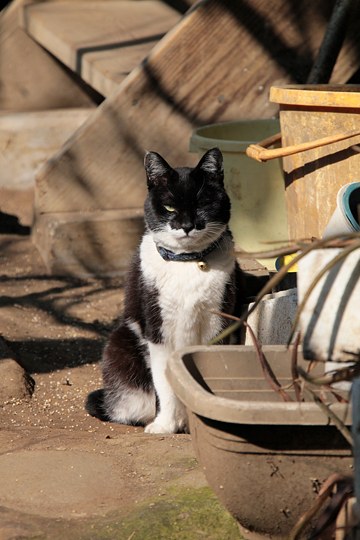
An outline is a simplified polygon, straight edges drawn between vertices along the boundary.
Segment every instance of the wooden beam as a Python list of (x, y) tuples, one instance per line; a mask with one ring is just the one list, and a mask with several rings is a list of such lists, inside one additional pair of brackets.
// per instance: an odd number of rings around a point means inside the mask
[(32, 237), (43, 258), (48, 271), (54, 274), (62, 275), (67, 274), (85, 277), (97, 275), (122, 277), (126, 274), (134, 251), (138, 244), (144, 229), (142, 210), (122, 210), (119, 211), (83, 212), (52, 214), (48, 214), (38, 217)]
[(85, 9), (82, 1), (62, 2), (44, 2), (27, 5), (24, 9), (24, 27), (29, 35), (101, 94), (108, 95), (113, 92), (130, 71), (141, 62), (163, 35), (167, 33), (180, 19), (180, 14), (159, 0), (100, 0), (89, 0)]
[(94, 105), (94, 99), (77, 80), (57, 62), (21, 28), (19, 22), (23, 8), (24, 0), (16, 0), (0, 13), (0, 110), (17, 111), (42, 110), (65, 107), (89, 107)]
[[(160, 151), (172, 165), (192, 164), (196, 159), (188, 153), (189, 138), (195, 126), (232, 119), (271, 117), (277, 113), (277, 107), (268, 100), (269, 88), (274, 84), (305, 81), (321, 41), (333, 2), (322, 0), (315, 3), (309, 0), (290, 5), (287, 0), (276, 1), (258, 0), (252, 2), (231, 0), (224, 2), (213, 0), (203, 0), (197, 4), (165, 38), (158, 43), (145, 62), (128, 76), (113, 94), (97, 110), (90, 121), (77, 132), (76, 136), (59, 155), (45, 166), (38, 175), (37, 204), (38, 213), (121, 208), (135, 208), (141, 206), (145, 195), (143, 156), (146, 149)], [(343, 77), (346, 69), (337, 72)]]
[(35, 173), (46, 160), (52, 157), (73, 134), (89, 117), (94, 109), (90, 108), (68, 108), (66, 109), (54, 109), (46, 111), (20, 112), (0, 114), (0, 187), (7, 187), (23, 189), (35, 186)]
[(21, 112), (0, 114), (0, 211), (8, 214), (17, 216), (23, 225), (31, 225), (33, 221), (35, 177), (36, 173), (44, 162), (58, 152), (66, 140), (71, 137), (76, 129), (87, 120), (93, 110), (92, 108), (84, 108), (76, 109), (55, 109), (47, 111)]

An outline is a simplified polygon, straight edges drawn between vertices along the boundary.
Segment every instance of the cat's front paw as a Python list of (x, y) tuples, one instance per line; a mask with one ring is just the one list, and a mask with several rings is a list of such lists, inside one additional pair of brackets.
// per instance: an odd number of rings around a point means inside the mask
[(167, 434), (176, 433), (177, 429), (174, 423), (169, 424), (165, 424), (155, 421), (153, 422), (152, 422), (146, 426), (144, 431), (145, 433), (158, 434)]

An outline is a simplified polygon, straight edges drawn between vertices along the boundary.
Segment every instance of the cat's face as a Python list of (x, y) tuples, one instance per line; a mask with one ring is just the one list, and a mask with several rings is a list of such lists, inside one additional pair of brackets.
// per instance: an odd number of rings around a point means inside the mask
[(154, 152), (148, 152), (145, 156), (145, 168), (147, 176), (148, 196), (145, 205), (145, 218), (146, 224), (156, 243), (175, 252), (188, 251), (198, 251), (204, 249), (218, 238), (226, 228), (230, 217), (230, 202), (224, 188), (222, 155), (219, 149), (215, 148), (207, 151), (195, 168), (179, 168), (173, 169), (160, 155)]

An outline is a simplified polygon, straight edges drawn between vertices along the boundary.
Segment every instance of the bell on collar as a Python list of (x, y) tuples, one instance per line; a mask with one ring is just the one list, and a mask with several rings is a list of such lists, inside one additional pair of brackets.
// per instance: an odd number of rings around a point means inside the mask
[(205, 271), (207, 271), (209, 269), (208, 265), (205, 261), (201, 260), (202, 261), (198, 261), (197, 264), (200, 270)]

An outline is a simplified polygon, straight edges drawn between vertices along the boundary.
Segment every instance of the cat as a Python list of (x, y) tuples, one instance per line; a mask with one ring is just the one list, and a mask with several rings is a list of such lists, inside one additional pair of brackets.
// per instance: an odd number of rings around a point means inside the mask
[(175, 396), (165, 374), (168, 359), (172, 352), (183, 347), (207, 343), (229, 324), (229, 320), (213, 312), (218, 311), (233, 313), (237, 305), (237, 286), (241, 272), (235, 258), (232, 236), (228, 226), (230, 215), (230, 201), (224, 187), (223, 157), (219, 149), (214, 148), (207, 151), (195, 168), (172, 168), (157, 152), (147, 152), (144, 161), (147, 180), (148, 194), (144, 207), (145, 233), (132, 262), (125, 288), (125, 305), (122, 319), (110, 336), (103, 353), (102, 366), (104, 388), (89, 394), (86, 404), (87, 413), (102, 420), (135, 425), (145, 425), (146, 433), (173, 433), (186, 430), (187, 419), (184, 407)]

